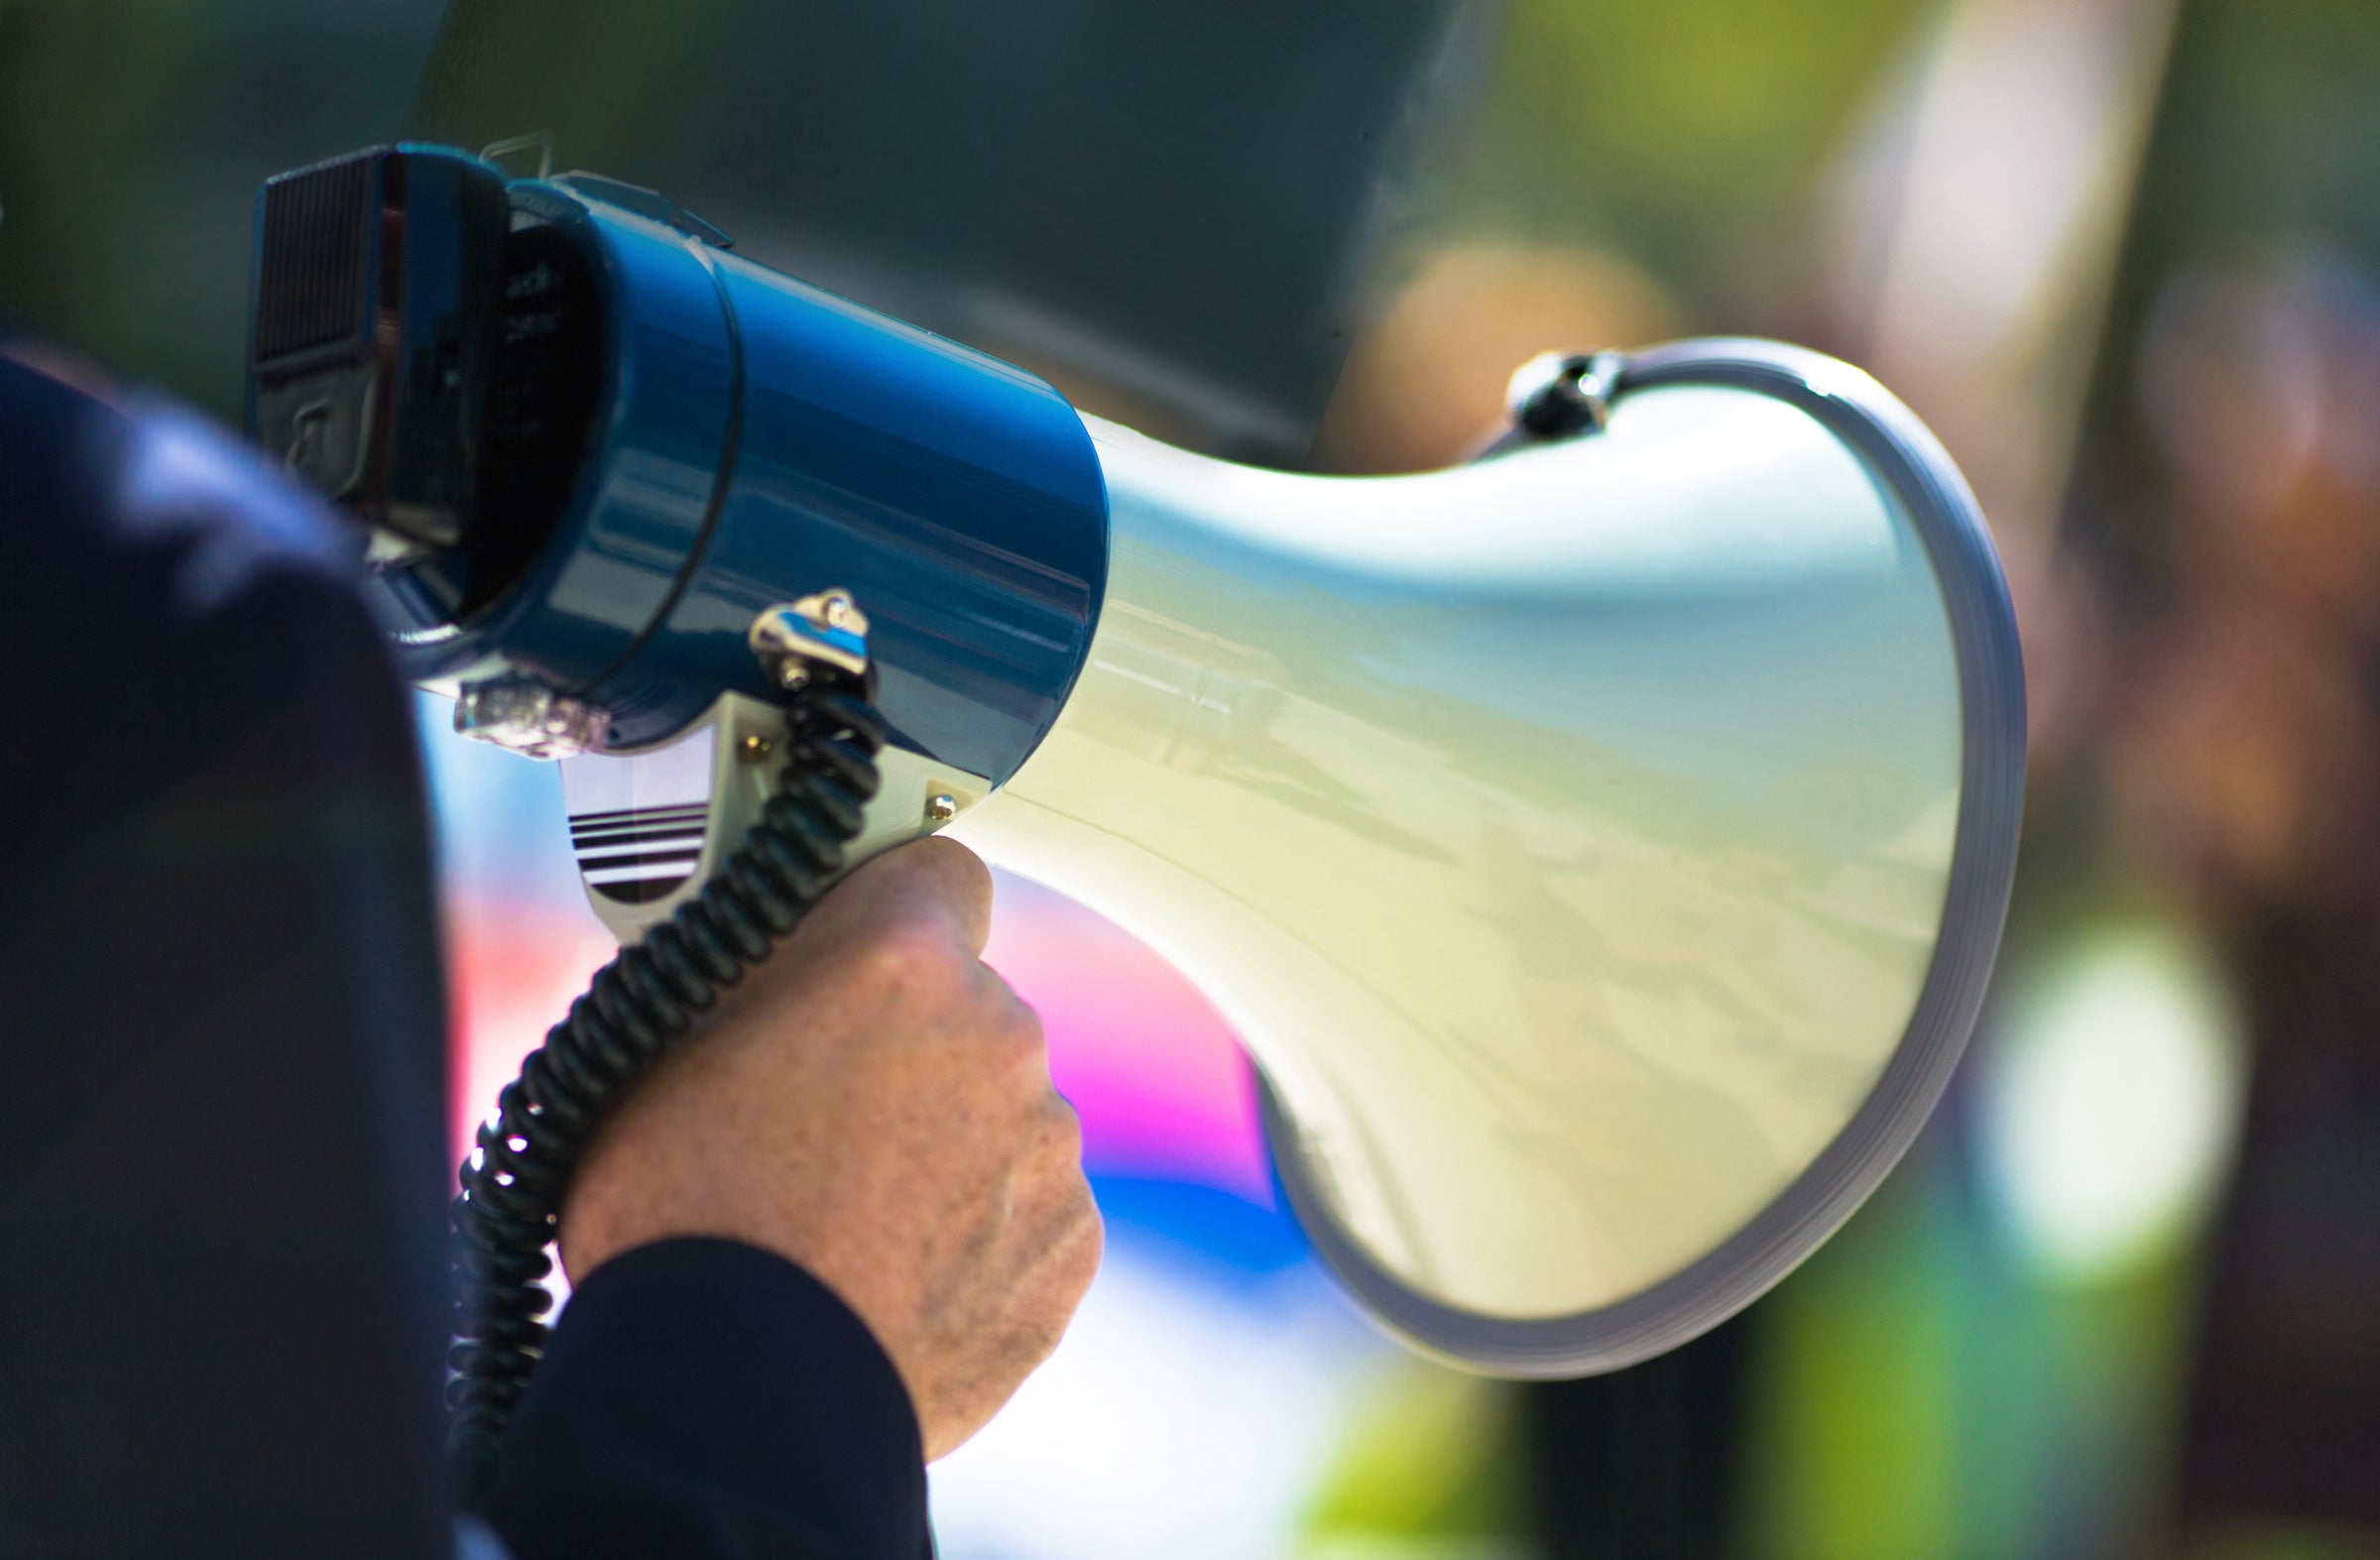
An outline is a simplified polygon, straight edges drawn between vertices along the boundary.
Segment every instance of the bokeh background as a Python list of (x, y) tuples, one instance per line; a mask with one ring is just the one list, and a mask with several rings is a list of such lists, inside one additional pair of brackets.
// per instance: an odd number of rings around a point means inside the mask
[[(1868, 366), (1933, 422), (1977, 487), (2009, 566), (2026, 641), (2034, 738), (2025, 856), (1996, 997), (1954, 1091), (1904, 1167), (1835, 1241), (1763, 1302), (1700, 1344), (1612, 1379), (1519, 1388), (1425, 1366), (1376, 1337), (1330, 1288), (1273, 1201), (1245, 1068), (1228, 1030), (1152, 954), (1047, 889), (1004, 879), (991, 959), (1043, 1015), (1112, 1233), (1108, 1263), (1065, 1346), (992, 1429), (934, 1470), (937, 1522), (950, 1560), (1568, 1560), (1572, 1557), (2164, 1557), (2294, 1560), (2380, 1556), (2380, 7), (2365, 0), (1381, 0), (924, 5), (462, 3), (441, 37), (441, 0), (0, 0), (0, 313), (237, 418), (251, 190), (266, 174), (397, 133), (554, 130), (557, 161), (661, 183), (770, 258), (1034, 366), (1086, 406), (1210, 451), (1338, 471), (1409, 470), (1450, 459), (1493, 418), (1510, 367), (1538, 350), (1734, 331), (1798, 338)], [(444, 851), (459, 1122), (470, 1119), (608, 950), (576, 888), (553, 772), (453, 740), (432, 706), (422, 716)], [(1130, 58), (1105, 97), (1049, 89)]]

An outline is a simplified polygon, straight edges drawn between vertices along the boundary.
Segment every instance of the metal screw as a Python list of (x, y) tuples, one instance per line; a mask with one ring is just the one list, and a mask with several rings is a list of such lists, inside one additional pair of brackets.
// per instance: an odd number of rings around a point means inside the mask
[(926, 820), (933, 823), (946, 823), (956, 816), (958, 807), (954, 797), (945, 793), (937, 793), (928, 798), (925, 805)]
[(742, 739), (738, 749), (738, 757), (744, 763), (757, 763), (767, 758), (773, 749), (773, 745), (768, 738), (757, 733), (748, 733)]
[(824, 603), (824, 613), (828, 626), (840, 629), (865, 628), (855, 623), (856, 609), (854, 600), (848, 593), (838, 590), (827, 593)]
[(786, 659), (776, 664), (776, 677), (780, 688), (787, 692), (797, 692), (807, 686), (811, 679), (810, 667), (798, 660)]
[(1531, 436), (1543, 439), (1603, 429), (1609, 420), (1611, 400), (1628, 365), (1623, 353), (1607, 351), (1587, 354), (1546, 353), (1530, 360), (1515, 371), (1507, 389), (1507, 407), (1516, 427)]

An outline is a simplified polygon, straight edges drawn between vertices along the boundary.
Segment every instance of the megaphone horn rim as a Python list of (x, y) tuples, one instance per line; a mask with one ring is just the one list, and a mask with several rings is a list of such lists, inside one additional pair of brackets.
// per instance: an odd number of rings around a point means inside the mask
[(1499, 1317), (1461, 1309), (1417, 1292), (1368, 1257), (1336, 1217), (1305, 1166), (1291, 1119), (1260, 1076), (1257, 1094), (1279, 1187), (1322, 1261), (1377, 1322), (1418, 1350), (1467, 1371), (1518, 1379), (1569, 1379), (1620, 1370), (1689, 1342), (1745, 1308), (1795, 1269), (1855, 1212), (1908, 1149), (1946, 1088), (1980, 1014), (2007, 912), (2022, 817), (2026, 727), (2023, 661), (2006, 583), (1976, 500), (1946, 450), (1910, 410), (1865, 372), (1822, 353), (1754, 338), (1697, 338), (1631, 353), (1614, 394), (1683, 384), (1745, 389), (1778, 398), (1812, 416), (1859, 454), (1897, 497), (1928, 552), (1951, 628), (1962, 703), (1961, 800), (1939, 941), (1905, 1032), (1873, 1089), (1842, 1133), (1752, 1222), (1675, 1275), (1606, 1306), (1551, 1319)]

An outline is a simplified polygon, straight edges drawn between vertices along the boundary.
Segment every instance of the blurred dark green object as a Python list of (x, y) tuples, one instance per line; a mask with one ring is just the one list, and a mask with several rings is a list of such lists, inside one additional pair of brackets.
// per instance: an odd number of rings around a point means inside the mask
[(583, 168), (656, 189), (729, 232), (748, 256), (1044, 373), (1079, 401), (1207, 449), (1277, 461), (1299, 459), (1311, 440), (1354, 326), (1363, 261), (1429, 139), (1476, 86), (1467, 68), (1490, 12), (1481, 0), (1309, 0), (1293, 5), (1217, 4), (1207, 0), (454, 0), (407, 123), (410, 135), (470, 147), (549, 132), (555, 171)]
[(305, 0), (0, 0), (0, 318), (73, 345), (126, 372), (161, 382), (231, 420), (239, 418), (251, 226), (257, 185), (269, 175), (392, 135), (436, 27), (441, 0), (321, 5)]

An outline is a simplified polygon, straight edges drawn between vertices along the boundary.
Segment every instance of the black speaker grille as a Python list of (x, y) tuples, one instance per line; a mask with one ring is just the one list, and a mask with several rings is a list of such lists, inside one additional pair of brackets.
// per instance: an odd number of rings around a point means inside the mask
[(373, 152), (276, 179), (265, 189), (260, 253), (254, 359), (258, 363), (363, 336), (367, 326), (365, 288), (375, 208), (375, 173), (381, 155)]

